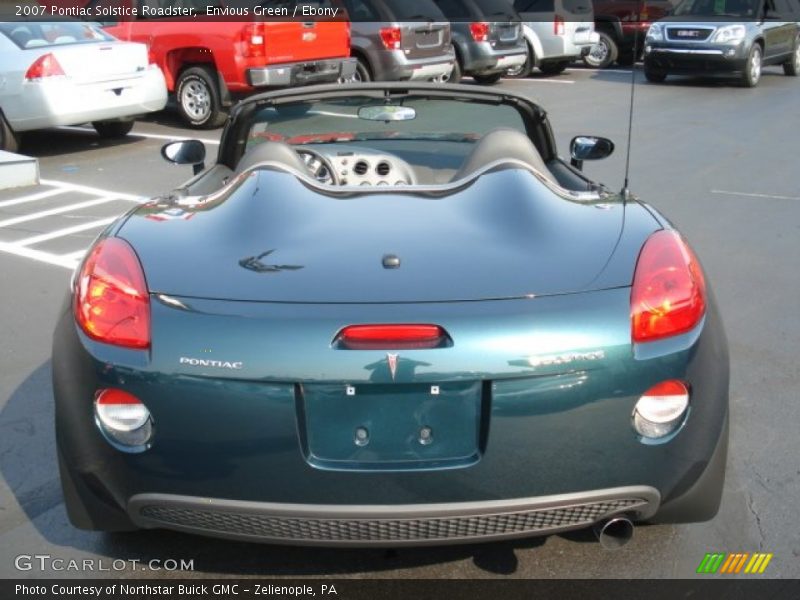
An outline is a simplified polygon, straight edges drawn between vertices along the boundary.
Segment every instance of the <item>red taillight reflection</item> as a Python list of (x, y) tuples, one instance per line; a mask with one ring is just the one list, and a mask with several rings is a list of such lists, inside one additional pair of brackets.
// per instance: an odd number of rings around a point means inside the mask
[(431, 348), (440, 346), (449, 338), (443, 329), (437, 325), (423, 324), (373, 324), (369, 325), (353, 325), (343, 328), (337, 337), (338, 343), (348, 349), (387, 349), (410, 348)]
[(99, 341), (115, 345), (133, 348), (147, 348), (150, 344), (150, 309), (149, 298), (143, 272), (137, 256), (128, 243), (118, 238), (106, 238), (98, 243), (87, 258), (76, 281), (74, 304), (75, 319), (88, 336)]
[(65, 75), (61, 66), (53, 54), (45, 54), (38, 58), (28, 69), (25, 76), (25, 80), (34, 80)]
[(689, 247), (676, 232), (663, 230), (650, 235), (639, 256), (635, 272), (631, 297), (632, 338), (636, 342), (647, 342), (687, 332), (696, 326), (705, 313), (705, 282), (699, 262)]
[(469, 24), (469, 29), (474, 41), (479, 42), (484, 42), (488, 40), (489, 28), (489, 24), (485, 22), (474, 22)]
[(402, 37), (401, 28), (399, 27), (384, 27), (380, 29), (380, 35), (382, 42), (386, 49), (392, 50), (396, 50), (401, 48)]

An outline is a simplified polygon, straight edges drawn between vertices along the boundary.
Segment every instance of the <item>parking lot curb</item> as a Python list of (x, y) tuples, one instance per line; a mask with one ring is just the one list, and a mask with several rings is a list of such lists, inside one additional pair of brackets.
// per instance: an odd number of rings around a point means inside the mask
[(18, 187), (37, 185), (39, 182), (39, 172), (38, 159), (4, 151), (0, 151), (0, 190)]

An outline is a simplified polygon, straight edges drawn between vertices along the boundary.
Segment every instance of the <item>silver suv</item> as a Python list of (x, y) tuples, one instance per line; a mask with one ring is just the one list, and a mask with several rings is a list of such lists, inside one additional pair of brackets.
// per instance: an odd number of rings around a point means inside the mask
[(412, 80), (447, 81), (454, 67), (455, 56), (451, 41), (450, 24), (432, 0), (343, 0), (351, 21), (351, 55), (358, 59), (355, 75), (350, 81), (397, 81)]
[(760, 80), (763, 66), (781, 64), (786, 75), (797, 76), (800, 70), (800, 0), (683, 0), (671, 15), (651, 25), (645, 38), (644, 59), (645, 77), (652, 82), (663, 82), (669, 74), (699, 74), (738, 73), (742, 86), (755, 87)]
[(523, 32), (527, 43), (528, 53), (528, 61), (520, 67), (509, 70), (508, 75), (512, 77), (526, 77), (536, 66), (545, 74), (551, 75), (561, 73), (571, 62), (586, 55), (599, 40), (599, 36), (594, 30), (594, 14), (591, 0), (514, 0), (514, 7), (523, 20)]

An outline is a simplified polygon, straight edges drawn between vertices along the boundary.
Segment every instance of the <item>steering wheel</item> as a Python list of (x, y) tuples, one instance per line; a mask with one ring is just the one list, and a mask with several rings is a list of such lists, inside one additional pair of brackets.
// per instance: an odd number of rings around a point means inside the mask
[(339, 185), (339, 179), (331, 163), (325, 156), (318, 152), (307, 148), (300, 148), (295, 150), (305, 164), (312, 177), (321, 183), (328, 185)]

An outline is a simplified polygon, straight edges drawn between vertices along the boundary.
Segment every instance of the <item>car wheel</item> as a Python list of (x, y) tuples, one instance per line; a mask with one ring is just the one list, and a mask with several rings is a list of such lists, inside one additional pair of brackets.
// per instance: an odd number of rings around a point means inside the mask
[(496, 84), (502, 77), (504, 73), (500, 72), (499, 73), (485, 74), (486, 75), (474, 74), (473, 78), (478, 84), (485, 85), (491, 85)]
[(12, 129), (0, 111), (0, 149), (9, 152), (16, 152), (19, 147), (19, 140), (17, 134)]
[(454, 62), (453, 68), (448, 78), (447, 82), (455, 84), (460, 83), (463, 76), (462, 68), (458, 59), (457, 58)]
[(795, 41), (795, 45), (794, 52), (791, 59), (784, 63), (783, 66), (784, 73), (789, 76), (796, 76), (800, 75), (800, 36), (798, 36)]
[(182, 72), (177, 82), (176, 97), (179, 110), (185, 121), (192, 127), (204, 129), (209, 129), (219, 127), (224, 123), (227, 116), (222, 108), (216, 73), (211, 68), (203, 66), (198, 66), (189, 68)]
[(760, 44), (754, 43), (749, 53), (742, 76), (741, 81), (742, 85), (749, 88), (756, 87), (760, 81), (762, 66), (762, 50)]
[(598, 31), (599, 39), (598, 43), (592, 46), (588, 54), (583, 57), (584, 64), (589, 67), (601, 69), (606, 68), (612, 64), (618, 58), (618, 47), (614, 40), (608, 34)]
[(667, 77), (666, 72), (658, 70), (645, 66), (644, 71), (645, 77), (649, 82), (654, 83), (661, 83), (665, 81)]
[(617, 57), (616, 61), (619, 66), (626, 67), (630, 67), (634, 65), (636, 61), (634, 52), (620, 52)]
[(339, 80), (342, 83), (357, 83), (370, 82), (372, 79), (369, 68), (365, 61), (360, 56), (357, 60), (355, 71), (351, 77)]
[(540, 69), (544, 74), (549, 75), (557, 75), (562, 73), (566, 69), (569, 64), (568, 62), (562, 62), (551, 63), (547, 63), (540, 65)]
[(120, 138), (126, 136), (132, 129), (134, 125), (134, 120), (130, 119), (131, 120), (101, 121), (93, 122), (92, 125), (100, 136), (104, 138)]
[(533, 50), (530, 44), (526, 44), (528, 49), (526, 60), (522, 65), (510, 69), (506, 72), (506, 76), (510, 78), (525, 78), (529, 76), (533, 68), (534, 60), (534, 55)]

